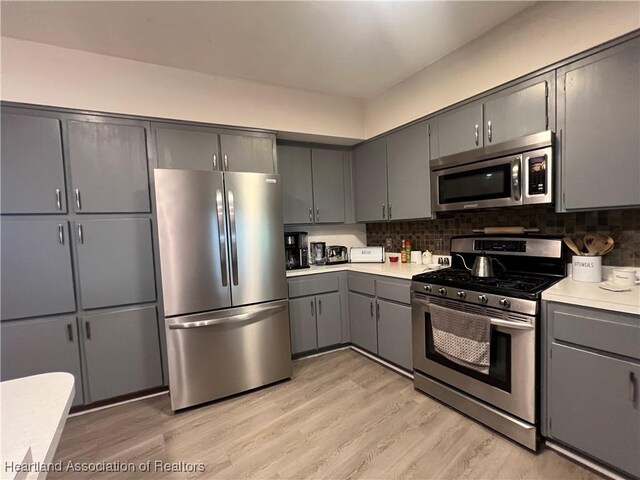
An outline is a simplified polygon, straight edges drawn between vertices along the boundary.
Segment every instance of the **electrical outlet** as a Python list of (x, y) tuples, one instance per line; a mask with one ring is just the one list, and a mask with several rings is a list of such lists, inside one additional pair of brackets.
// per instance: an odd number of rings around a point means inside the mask
[(436, 249), (439, 250), (443, 250), (443, 240), (442, 238), (438, 238), (437, 240), (436, 238)]

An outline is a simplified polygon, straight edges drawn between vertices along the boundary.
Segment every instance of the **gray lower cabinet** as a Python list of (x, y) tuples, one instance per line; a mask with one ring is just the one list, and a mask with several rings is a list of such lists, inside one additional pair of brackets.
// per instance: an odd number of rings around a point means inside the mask
[(357, 147), (354, 152), (354, 178), (356, 209), (356, 222), (367, 222), (387, 220), (387, 206), (388, 202), (387, 187), (387, 144), (386, 137), (363, 144)]
[(382, 357), (408, 370), (412, 370), (413, 366), (412, 347), (412, 339), (411, 306), (399, 304), (377, 298), (377, 308), (378, 322), (377, 326), (378, 344), (378, 354)]
[(564, 209), (569, 210), (640, 206), (640, 143), (638, 139), (640, 126), (640, 38), (628, 42), (599, 53), (558, 70), (558, 126), (561, 133), (562, 163), (561, 169), (562, 179), (561, 185)]
[(321, 223), (345, 223), (345, 217), (344, 165), (343, 152), (338, 150), (318, 149), (312, 149), (311, 151), (313, 178), (314, 219), (316, 224)]
[(184, 126), (161, 124), (152, 124), (155, 137), (158, 168), (168, 168), (209, 171), (220, 170), (218, 133), (212, 129)]
[(222, 168), (227, 171), (242, 172), (275, 173), (274, 150), (274, 139), (271, 137), (242, 135), (226, 134), (221, 134), (220, 137)]
[(1, 334), (1, 359), (0, 364), (2, 381), (34, 375), (53, 372), (69, 372), (75, 377), (75, 393), (73, 405), (79, 405), (83, 403), (83, 385), (82, 381), (77, 321), (75, 316), (42, 319), (22, 320), (17, 322), (3, 323), (0, 328)]
[(375, 297), (371, 297), (350, 291), (349, 294), (349, 308), (350, 330), (351, 342), (355, 345), (365, 349), (373, 353), (378, 353), (378, 343), (377, 328), (375, 314)]
[(316, 310), (317, 336), (318, 349), (334, 345), (339, 345), (342, 341), (342, 328), (341, 311), (340, 292), (334, 292), (315, 296)]
[(75, 240), (77, 244), (78, 264), (80, 289), (83, 308), (87, 309), (156, 301), (156, 295), (151, 226), (149, 218), (125, 218), (123, 219), (106, 219), (79, 221), (75, 223)]
[(393, 220), (423, 218), (431, 218), (431, 210), (430, 175), (429, 162), (429, 125), (425, 122), (418, 124), (390, 135), (387, 140), (388, 190), (388, 219)]
[(278, 146), (278, 165), (282, 183), (283, 205), (283, 214), (284, 224), (308, 224), (313, 223), (314, 217), (312, 181), (312, 162), (309, 148), (289, 146)]
[(75, 311), (76, 307), (71, 258), (69, 229), (67, 221), (57, 220), (2, 220), (0, 233), (1, 241), (1, 315), (1, 320), (41, 316)]
[(117, 396), (161, 386), (163, 382), (161, 364), (156, 310), (154, 306), (84, 316), (81, 320), (88, 385), (89, 401), (94, 402)]
[(432, 133), (433, 140), (431, 158), (438, 158), (478, 148), (483, 146), (483, 107), (481, 102), (476, 102), (469, 105), (457, 108), (440, 116), (436, 117), (435, 122), (435, 127)]
[(11, 110), (2, 109), (2, 116), (0, 168), (1, 172), (1, 214), (39, 214), (62, 213), (67, 212), (63, 162), (60, 120), (31, 114), (7, 113)]
[(129, 213), (150, 211), (150, 197), (147, 161), (146, 130), (142, 123), (132, 124), (108, 123), (102, 123), (74, 120), (67, 121), (68, 151), (72, 182), (74, 210), (79, 213)]
[(292, 354), (298, 354), (304, 352), (315, 350), (318, 348), (316, 319), (315, 296), (289, 299), (289, 307)]

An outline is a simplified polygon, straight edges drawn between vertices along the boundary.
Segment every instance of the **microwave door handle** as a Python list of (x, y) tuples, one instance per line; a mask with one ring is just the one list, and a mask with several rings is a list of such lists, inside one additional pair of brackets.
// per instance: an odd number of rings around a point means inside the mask
[(512, 191), (513, 199), (519, 202), (521, 199), (521, 169), (522, 157), (518, 156), (513, 160), (512, 167)]

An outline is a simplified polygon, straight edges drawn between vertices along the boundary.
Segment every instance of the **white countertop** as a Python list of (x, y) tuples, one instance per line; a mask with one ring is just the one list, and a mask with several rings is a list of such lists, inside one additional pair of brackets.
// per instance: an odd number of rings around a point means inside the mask
[[(599, 287), (603, 283), (590, 283), (574, 281), (571, 277), (567, 277), (543, 292), (542, 297), (543, 300), (572, 304), (580, 306), (596, 308), (624, 313), (640, 315), (640, 286), (631, 286), (629, 292), (613, 292), (602, 289)], [(603, 277), (606, 278), (608, 270), (603, 271)]]
[[(3, 479), (25, 478), (30, 479), (42, 479), (46, 477), (47, 472), (35, 467), (52, 462), (70, 408), (74, 397), (74, 378), (70, 373), (56, 372), (0, 382), (1, 412), (1, 434), (2, 448), (0, 460), (2, 464), (1, 475)], [(12, 464), (24, 464), (34, 470), (27, 473), (13, 471), (6, 467)]]
[[(306, 269), (292, 270), (287, 272), (287, 278), (309, 275), (327, 273), (341, 271), (351, 271), (376, 275), (386, 276), (410, 280), (412, 276), (426, 271), (430, 269), (428, 265), (418, 264), (384, 262), (386, 263), (350, 263), (338, 265), (324, 266), (312, 266)], [(439, 268), (436, 264), (435, 268)]]

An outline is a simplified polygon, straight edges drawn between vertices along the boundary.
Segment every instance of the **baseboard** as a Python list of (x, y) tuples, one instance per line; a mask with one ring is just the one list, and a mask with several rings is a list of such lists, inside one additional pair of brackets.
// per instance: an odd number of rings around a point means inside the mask
[(162, 395), (169, 395), (169, 390), (167, 389), (162, 391), (125, 400), (117, 402), (107, 404), (85, 409), (69, 414), (68, 417), (80, 416), (85, 414), (94, 412), (118, 406), (135, 402), (155, 397)]
[(393, 364), (386, 361), (381, 358), (362, 349), (351, 344), (350, 348), (360, 354), (365, 356), (378, 363), (404, 376), (409, 379), (414, 380), (414, 375), (398, 367)]
[(545, 440), (545, 446), (578, 463), (596, 472), (613, 480), (624, 480), (627, 478), (589, 459), (578, 454), (571, 450), (549, 440)]

